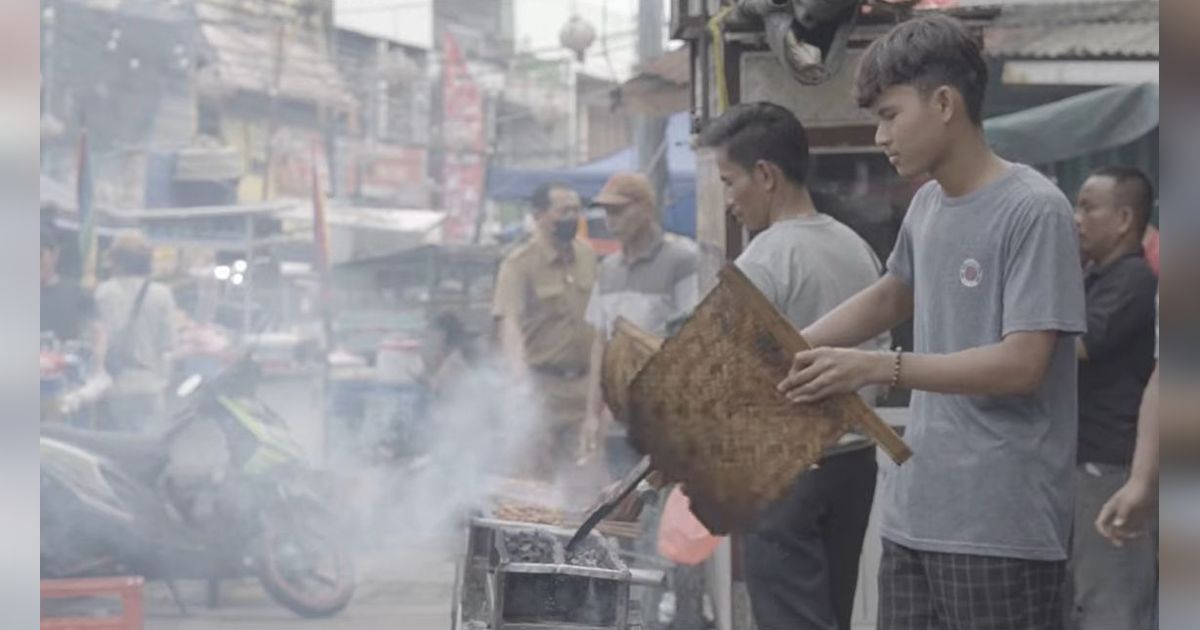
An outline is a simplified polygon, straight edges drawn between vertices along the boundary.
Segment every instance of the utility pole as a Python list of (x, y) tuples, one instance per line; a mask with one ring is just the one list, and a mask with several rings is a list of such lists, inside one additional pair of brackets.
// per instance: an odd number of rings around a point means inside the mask
[(273, 158), (273, 137), (277, 129), (279, 112), (279, 97), (285, 60), (285, 41), (286, 23), (283, 18), (279, 16), (276, 29), (273, 56), (273, 64), (271, 84), (268, 88), (269, 106), (269, 115), (265, 141), (263, 176), (261, 191), (261, 200), (266, 201), (270, 193), (271, 165)]
[[(660, 203), (664, 202), (663, 194), (665, 190), (668, 176), (667, 149), (665, 142), (667, 118), (639, 115), (635, 119), (635, 144), (637, 153), (639, 170), (648, 176), (654, 188)], [(637, 39), (638, 65), (643, 64), (662, 55), (663, 51), (662, 33), (663, 29), (663, 13), (662, 0), (639, 0)]]

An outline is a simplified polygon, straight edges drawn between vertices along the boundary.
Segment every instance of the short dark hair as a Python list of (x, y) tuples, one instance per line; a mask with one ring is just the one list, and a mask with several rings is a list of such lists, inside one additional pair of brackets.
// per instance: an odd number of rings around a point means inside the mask
[(1090, 177), (1108, 177), (1114, 180), (1118, 204), (1130, 206), (1133, 210), (1138, 236), (1143, 235), (1150, 221), (1153, 210), (1155, 193), (1151, 182), (1147, 175), (1139, 168), (1118, 165), (1101, 167), (1091, 173)]
[(574, 192), (574, 188), (571, 185), (561, 181), (553, 181), (541, 184), (534, 190), (530, 198), (530, 204), (534, 213), (538, 214), (549, 209), (551, 205), (550, 195), (555, 190), (565, 190)]
[(698, 146), (724, 149), (729, 159), (750, 171), (758, 160), (772, 162), (795, 184), (804, 185), (808, 174), (810, 159), (807, 135), (802, 123), (791, 111), (779, 105), (766, 102), (753, 102), (734, 105), (718, 118), (710, 122), (700, 133), (697, 142)]
[(871, 44), (861, 58), (856, 75), (855, 96), (860, 107), (870, 108), (885, 90), (895, 86), (907, 85), (916, 88), (925, 97), (942, 85), (951, 86), (962, 94), (971, 122), (982, 124), (983, 103), (988, 79), (988, 70), (979, 40), (961, 21), (945, 15), (933, 14), (911, 19), (898, 25)]

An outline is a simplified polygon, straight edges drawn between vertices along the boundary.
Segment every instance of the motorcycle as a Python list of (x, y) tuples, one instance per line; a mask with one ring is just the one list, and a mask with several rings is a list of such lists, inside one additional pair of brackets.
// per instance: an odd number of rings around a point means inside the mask
[(253, 576), (276, 602), (304, 617), (329, 617), (346, 608), (355, 591), (355, 568), (329, 483), (306, 464), (304, 453), (289, 434), (285, 422), (253, 396), (259, 370), (247, 353), (209, 380), (193, 374), (177, 390), (179, 409), (170, 428), (160, 435), (101, 432), (43, 423), (40, 442), (41, 458), (42, 574), (54, 578), (131, 574), (164, 580), (184, 611), (173, 582), (178, 579), (218, 580)]

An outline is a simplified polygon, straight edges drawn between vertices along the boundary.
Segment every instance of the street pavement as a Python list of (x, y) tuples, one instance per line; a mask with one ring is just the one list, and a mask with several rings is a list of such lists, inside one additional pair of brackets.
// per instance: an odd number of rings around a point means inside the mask
[(303, 619), (271, 601), (253, 579), (222, 582), (220, 606), (210, 610), (205, 604), (205, 583), (191, 582), (178, 584), (189, 613), (182, 615), (163, 584), (148, 584), (145, 593), (147, 608), (145, 630), (303, 630), (307, 629), (338, 630), (443, 630), (449, 628), (456, 542), (451, 536), (441, 540), (413, 539), (406, 541), (392, 540), (387, 545), (359, 553), (358, 561), (359, 581), (355, 596), (348, 608), (332, 618), (312, 620)]

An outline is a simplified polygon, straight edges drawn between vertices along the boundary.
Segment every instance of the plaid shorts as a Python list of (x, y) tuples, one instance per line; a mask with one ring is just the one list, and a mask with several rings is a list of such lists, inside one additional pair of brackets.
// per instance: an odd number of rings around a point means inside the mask
[(1066, 561), (1041, 561), (972, 555), (917, 551), (884, 539), (879, 575), (880, 602), (877, 630), (1061, 630), (1064, 625), (1064, 586), (1067, 573)]

